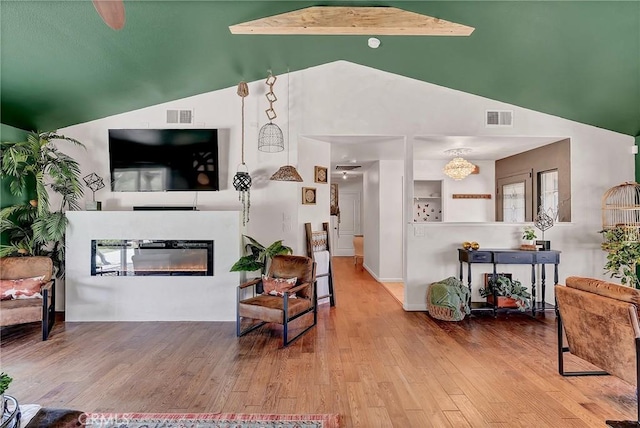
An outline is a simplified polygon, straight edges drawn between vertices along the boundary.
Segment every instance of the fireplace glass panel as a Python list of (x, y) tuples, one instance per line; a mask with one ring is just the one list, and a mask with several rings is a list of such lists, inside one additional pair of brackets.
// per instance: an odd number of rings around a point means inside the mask
[(165, 276), (183, 275), (196, 276), (213, 276), (213, 240), (141, 240), (125, 239), (123, 240), (92, 240), (91, 276), (146, 276), (150, 275)]

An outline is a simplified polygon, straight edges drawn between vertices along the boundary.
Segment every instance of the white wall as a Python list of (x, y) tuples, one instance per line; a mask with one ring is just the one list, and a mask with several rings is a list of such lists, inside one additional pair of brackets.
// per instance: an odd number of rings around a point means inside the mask
[[(385, 282), (402, 281), (403, 253), (403, 204), (405, 196), (404, 187), (404, 160), (380, 160), (379, 165), (380, 172), (379, 185), (380, 194), (379, 199), (379, 230), (380, 235), (378, 252), (380, 256), (379, 261), (379, 270), (376, 274), (379, 281)], [(368, 213), (374, 216), (375, 213)]]
[[(314, 176), (315, 166), (321, 166), (330, 169), (330, 148), (329, 143), (309, 139), (301, 138), (299, 143), (300, 151), (305, 154), (300, 156), (298, 170), (305, 182), (298, 184), (298, 196), (299, 200), (298, 209), (298, 247), (303, 253), (306, 249), (306, 235), (304, 224), (308, 222), (311, 223), (312, 231), (318, 231), (322, 230), (322, 223), (330, 221), (330, 176), (327, 183), (314, 183)], [(311, 187), (316, 189), (316, 205), (306, 205), (302, 204), (302, 187)]]
[[(234, 211), (218, 212), (171, 211), (99, 212), (76, 211), (68, 213), (66, 265), (66, 291), (58, 296), (65, 304), (65, 320), (71, 321), (234, 321), (236, 314), (236, 288), (239, 282), (239, 273), (228, 271), (238, 258), (240, 249), (239, 230), (239, 213)], [(91, 276), (91, 243), (92, 239), (159, 239), (214, 240), (214, 276)]]
[[(548, 234), (554, 248), (562, 250), (561, 279), (572, 274), (601, 277), (605, 257), (600, 248), (600, 198), (606, 189), (622, 182), (634, 180), (634, 160), (630, 152), (634, 138), (484, 98), (346, 62), (338, 61), (291, 74), (291, 162), (295, 165), (306, 156), (303, 145), (299, 145), (297, 135), (406, 135), (408, 140), (420, 135), (447, 136), (549, 136), (572, 139), (572, 224), (554, 227)], [(107, 128), (168, 127), (163, 124), (165, 108), (196, 108), (196, 125), (228, 130), (228, 136), (223, 139), (228, 172), (226, 182), (228, 187), (240, 157), (240, 101), (234, 87), (59, 130), (86, 143), (90, 150), (76, 155), (81, 163), (83, 174), (94, 172), (108, 179)], [(250, 83), (251, 94), (247, 99), (247, 162), (253, 179), (251, 221), (244, 231), (266, 244), (280, 238), (301, 253), (301, 214), (299, 184), (268, 182), (269, 175), (286, 162), (287, 153), (267, 154), (258, 152), (256, 146), (258, 127), (266, 122), (263, 81)], [(426, 237), (415, 237), (415, 225), (406, 226), (406, 242), (405, 309), (423, 310), (427, 284), (457, 272), (458, 263), (455, 248), (472, 236), (484, 247), (512, 247), (520, 227), (488, 224), (444, 224), (421, 225), (426, 231)], [(373, 272), (380, 272), (380, 235), (382, 225), (369, 219), (367, 212), (380, 210), (380, 164), (366, 171), (363, 183), (365, 251), (365, 262)], [(192, 204), (193, 193), (147, 194), (114, 194), (105, 189), (96, 194), (98, 199), (106, 202), (106, 209), (128, 209), (133, 205), (156, 204)], [(198, 204), (201, 209), (241, 209), (234, 190), (198, 194)], [(484, 123), (485, 110), (514, 110), (514, 126), (509, 128), (485, 128)], [(276, 85), (278, 124), (286, 131), (286, 79), (279, 79)], [(405, 171), (405, 189), (413, 184), (413, 171)], [(283, 219), (283, 213), (291, 213), (291, 229)], [(411, 221), (407, 215), (404, 224)]]
[[(414, 160), (414, 180), (443, 180), (442, 199), (444, 222), (495, 222), (495, 161), (469, 160), (479, 167), (479, 173), (470, 175), (461, 181), (452, 180), (441, 171), (448, 160)], [(453, 199), (452, 194), (491, 194), (491, 199)]]
[[(241, 99), (233, 87), (162, 104), (60, 129), (59, 133), (76, 138), (87, 146), (86, 150), (65, 145), (63, 151), (73, 156), (79, 161), (83, 176), (93, 172), (104, 178), (108, 186), (96, 193), (96, 199), (103, 202), (103, 211), (129, 210), (138, 205), (193, 205), (197, 197), (197, 207), (201, 210), (241, 210), (241, 205), (231, 180), (241, 162)], [(108, 129), (117, 128), (212, 128), (219, 129), (220, 184), (222, 190), (214, 192), (124, 192), (111, 192), (109, 185)], [(299, 246), (298, 210), (300, 203), (300, 184), (269, 181), (270, 176), (281, 166), (288, 163), (287, 148), (290, 142), (290, 164), (297, 165), (297, 135), (301, 120), (302, 106), (295, 101), (300, 99), (300, 76), (296, 79), (296, 73), (290, 73), (291, 111), (287, 107), (287, 77), (280, 75), (274, 89), (279, 100), (274, 104), (278, 116), (274, 122), (282, 129), (285, 136), (285, 151), (278, 153), (265, 153), (257, 150), (258, 129), (268, 121), (264, 112), (268, 105), (264, 96), (266, 86), (263, 81), (249, 83), (250, 94), (245, 100), (245, 160), (252, 178), (250, 221), (241, 231), (266, 245), (280, 239), (293, 248), (296, 254), (304, 254), (305, 248)], [(178, 126), (165, 124), (167, 109), (194, 109), (194, 125)], [(313, 174), (308, 172), (303, 175), (307, 183), (313, 182)], [(91, 200), (91, 191), (85, 193), (85, 200)], [(291, 114), (291, 125), (287, 125)], [(291, 136), (291, 141), (287, 137), (288, 132)]]
[(363, 266), (376, 278), (380, 271), (380, 237), (381, 233), (380, 212), (380, 163), (376, 162), (364, 171), (363, 180), (363, 200), (362, 204), (365, 212), (363, 229), (364, 241), (364, 259)]

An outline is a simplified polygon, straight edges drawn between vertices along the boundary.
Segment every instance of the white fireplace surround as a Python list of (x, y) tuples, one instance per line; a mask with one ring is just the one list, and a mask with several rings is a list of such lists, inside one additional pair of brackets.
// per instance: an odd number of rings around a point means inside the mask
[[(76, 211), (67, 213), (69, 223), (67, 232), (65, 296), (65, 321), (234, 321), (236, 308), (236, 288), (239, 283), (239, 274), (228, 271), (241, 254), (241, 240), (238, 211)], [(92, 239), (174, 239), (197, 240), (209, 239), (214, 241), (214, 276), (91, 276), (91, 243)]]

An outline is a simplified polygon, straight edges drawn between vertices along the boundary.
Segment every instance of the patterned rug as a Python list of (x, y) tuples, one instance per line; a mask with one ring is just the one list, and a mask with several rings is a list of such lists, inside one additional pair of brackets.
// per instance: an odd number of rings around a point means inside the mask
[(296, 415), (258, 414), (237, 414), (233, 413), (199, 414), (125, 413), (87, 413), (85, 422), (87, 428), (339, 428), (339, 415), (333, 414)]

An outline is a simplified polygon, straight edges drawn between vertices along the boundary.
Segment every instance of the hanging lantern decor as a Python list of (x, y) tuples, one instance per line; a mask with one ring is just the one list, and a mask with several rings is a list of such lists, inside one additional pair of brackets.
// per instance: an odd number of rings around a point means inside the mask
[[(245, 131), (244, 100), (249, 94), (248, 86), (246, 82), (239, 82), (237, 90), (237, 94), (241, 97), (242, 101), (241, 138), (241, 146), (242, 150), (241, 155), (241, 159), (242, 163), (238, 166), (238, 170), (233, 178), (233, 186), (239, 193), (239, 201), (241, 201), (243, 205), (243, 226), (249, 222), (250, 196), (250, 189), (252, 182), (248, 169), (244, 159), (244, 143)], [(242, 172), (241, 169), (245, 169)]]
[(270, 71), (269, 75), (265, 83), (269, 86), (269, 92), (267, 92), (266, 97), (269, 103), (269, 108), (265, 112), (270, 122), (266, 124), (260, 129), (258, 137), (258, 150), (272, 153), (284, 151), (284, 138), (282, 130), (277, 125), (272, 122), (277, 116), (272, 104), (277, 101), (273, 88), (277, 79)]

